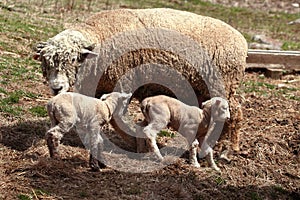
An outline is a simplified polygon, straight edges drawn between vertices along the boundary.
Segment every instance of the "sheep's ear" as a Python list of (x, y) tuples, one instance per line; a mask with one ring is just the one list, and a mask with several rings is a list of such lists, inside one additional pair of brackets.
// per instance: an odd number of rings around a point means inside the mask
[(33, 59), (36, 60), (40, 60), (40, 53), (36, 53), (33, 55)]
[(91, 51), (96, 47), (96, 44), (95, 43), (90, 45), (85, 45), (83, 48), (88, 50)]
[(97, 53), (92, 51), (95, 47), (95, 44), (91, 44), (93, 45), (85, 46), (80, 50), (81, 57), (81, 61), (82, 61), (88, 56), (94, 57), (99, 55)]
[(39, 42), (36, 46), (34, 50), (37, 52), (33, 55), (33, 59), (38, 60), (40, 60), (40, 55), (41, 51), (47, 44), (47, 42)]
[(85, 56), (90, 55), (92, 55), (97, 56), (98, 54), (97, 53), (92, 51), (85, 48), (84, 48), (82, 49), (81, 49), (80, 53)]

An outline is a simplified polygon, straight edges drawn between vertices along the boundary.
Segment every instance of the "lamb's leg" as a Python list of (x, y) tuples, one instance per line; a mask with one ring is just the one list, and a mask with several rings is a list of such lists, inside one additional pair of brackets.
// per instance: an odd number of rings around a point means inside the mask
[(158, 132), (166, 126), (165, 124), (150, 124), (144, 128), (143, 131), (146, 136), (150, 141), (149, 142), (149, 146), (152, 152), (154, 152), (157, 157), (160, 161), (164, 159), (163, 158), (160, 152), (156, 142), (156, 137)]
[(90, 157), (89, 163), (90, 167), (93, 171), (99, 171), (101, 167), (102, 168), (105, 168), (106, 166), (103, 161), (103, 152), (104, 144), (103, 139), (99, 131), (100, 129), (100, 127), (93, 130), (96, 130), (91, 132), (93, 133), (90, 136), (89, 141)]
[(189, 151), (190, 156), (189, 154), (190, 164), (193, 165), (195, 167), (199, 168), (200, 166), (200, 165), (197, 159), (197, 151), (199, 143), (197, 139), (196, 138), (192, 144), (191, 143), (190, 153)]
[(210, 146), (209, 149), (209, 153), (207, 157), (206, 158), (210, 166), (210, 167), (219, 172), (220, 170), (220, 169), (216, 164), (213, 158), (213, 150)]
[(53, 127), (49, 130), (47, 131), (46, 136), (47, 145), (49, 150), (50, 156), (51, 157), (56, 158), (54, 157), (58, 157), (59, 153), (59, 149), (58, 149), (60, 141), (63, 136), (63, 132), (59, 126), (54, 126), (56, 127)]
[(214, 161), (213, 156), (213, 149), (207, 144), (206, 140), (204, 140), (201, 146), (201, 151), (199, 152), (199, 156), (201, 157), (205, 157), (206, 155), (206, 158), (211, 168), (212, 168), (217, 171), (220, 171), (220, 169), (216, 164)]
[(59, 147), (60, 141), (64, 134), (69, 132), (71, 130), (75, 123), (75, 116), (74, 111), (71, 106), (60, 107), (58, 108), (54, 106), (52, 105), (54, 104), (48, 104), (47, 107), (48, 114), (50, 118), (51, 124), (51, 128), (46, 132), (46, 136), (45, 138), (47, 142), (48, 150), (49, 148), (50, 157), (58, 157), (59, 153)]

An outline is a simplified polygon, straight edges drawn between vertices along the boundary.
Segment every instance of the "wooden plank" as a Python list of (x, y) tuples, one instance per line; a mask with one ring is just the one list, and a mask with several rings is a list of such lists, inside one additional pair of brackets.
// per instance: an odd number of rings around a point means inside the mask
[[(291, 70), (296, 69), (300, 70), (300, 51), (289, 51), (269, 50), (265, 50), (249, 49), (248, 52), (247, 63), (268, 64), (276, 64), (283, 65), (284, 69)], [(250, 67), (254, 65), (249, 65), (246, 67)]]

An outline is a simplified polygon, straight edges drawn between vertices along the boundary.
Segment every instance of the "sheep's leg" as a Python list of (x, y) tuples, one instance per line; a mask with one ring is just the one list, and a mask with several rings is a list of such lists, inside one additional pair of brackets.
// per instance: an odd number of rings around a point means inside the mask
[(199, 143), (197, 139), (196, 138), (192, 144), (191, 143), (190, 153), (189, 151), (190, 155), (189, 153), (190, 164), (194, 166), (195, 167), (199, 168), (200, 166), (200, 165), (197, 159), (197, 151)]
[(242, 126), (243, 116), (242, 110), (240, 106), (239, 106), (236, 111), (236, 113), (235, 122), (233, 126), (235, 126), (231, 129), (233, 130), (233, 134), (231, 134), (232, 148), (235, 151), (239, 151), (240, 149), (239, 145), (240, 141), (240, 131)]
[(59, 149), (58, 149), (60, 141), (63, 136), (61, 128), (58, 126), (56, 126), (47, 131), (46, 136), (47, 145), (49, 150), (50, 156), (51, 157), (56, 158), (54, 157), (58, 157), (59, 153)]
[(156, 142), (156, 137), (158, 132), (166, 126), (167, 125), (162, 123), (160, 124), (150, 124), (143, 129), (143, 131), (146, 136), (149, 140), (149, 146), (152, 152), (154, 152), (157, 157), (160, 161), (164, 159), (163, 158), (160, 152)]
[(231, 124), (231, 139), (230, 137), (232, 144), (232, 149), (235, 151), (239, 151), (240, 149), (239, 145), (240, 141), (240, 130), (242, 126), (243, 116), (243, 114), (241, 106), (237, 101), (238, 100), (233, 99), (232, 102), (234, 102), (235, 106), (235, 110), (230, 112), (235, 114), (233, 115), (232, 119)]

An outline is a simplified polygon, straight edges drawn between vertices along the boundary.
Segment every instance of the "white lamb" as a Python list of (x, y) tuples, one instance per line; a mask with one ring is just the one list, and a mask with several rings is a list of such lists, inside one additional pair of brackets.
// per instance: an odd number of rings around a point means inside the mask
[(143, 128), (143, 133), (149, 140), (149, 147), (161, 161), (163, 158), (156, 143), (156, 138), (161, 129), (166, 128), (167, 126), (177, 131), (184, 136), (191, 145), (190, 152), (190, 163), (196, 167), (200, 167), (197, 158), (197, 150), (200, 142), (202, 145), (199, 155), (203, 157), (209, 153), (208, 161), (211, 167), (216, 170), (220, 171), (213, 159), (213, 150), (208, 144), (209, 133), (215, 128), (216, 123), (221, 123), (230, 118), (229, 106), (227, 101), (224, 99), (219, 97), (215, 97), (203, 103), (201, 109), (197, 107), (187, 105), (176, 99), (162, 95), (150, 97), (143, 100), (141, 104), (141, 109), (148, 125)]
[(72, 129), (78, 133), (86, 147), (90, 149), (90, 161), (89, 163), (92, 170), (98, 171), (100, 167), (104, 167), (101, 161), (103, 159), (102, 155), (103, 145), (103, 139), (100, 133), (101, 126), (110, 122), (113, 114), (121, 116), (125, 111), (132, 94), (113, 92), (108, 94), (104, 94), (100, 99), (90, 97), (76, 93), (66, 92), (67, 93), (62, 93), (52, 98), (47, 105), (47, 109), (51, 122), (51, 128), (47, 131), (46, 136), (47, 143), (51, 157), (57, 157), (59, 153), (58, 149), (61, 138)]

